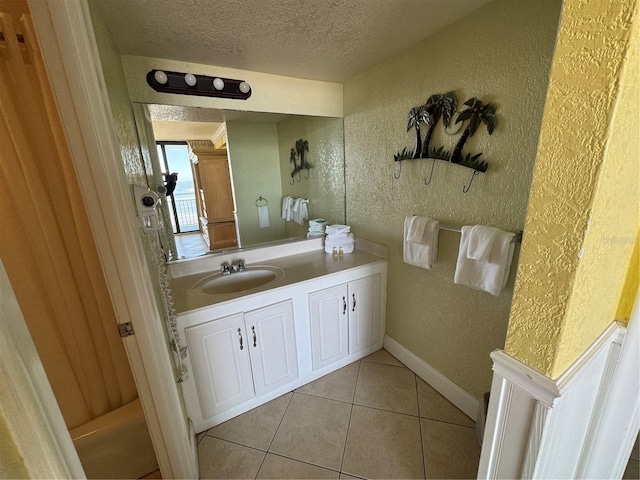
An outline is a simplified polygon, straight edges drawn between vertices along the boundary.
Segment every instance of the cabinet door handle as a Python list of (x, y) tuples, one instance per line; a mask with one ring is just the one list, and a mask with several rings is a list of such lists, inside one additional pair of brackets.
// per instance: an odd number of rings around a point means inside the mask
[(243, 350), (243, 339), (242, 335), (241, 328), (239, 328), (237, 329), (239, 338), (240, 350)]
[(255, 326), (252, 326), (253, 342), (253, 346), (256, 347), (257, 345), (257, 338), (255, 330)]
[(346, 314), (347, 306), (346, 302), (346, 298), (347, 297), (343, 296), (343, 315)]
[(354, 313), (356, 306), (356, 300), (355, 293), (351, 295), (353, 295), (352, 313), (353, 311)]

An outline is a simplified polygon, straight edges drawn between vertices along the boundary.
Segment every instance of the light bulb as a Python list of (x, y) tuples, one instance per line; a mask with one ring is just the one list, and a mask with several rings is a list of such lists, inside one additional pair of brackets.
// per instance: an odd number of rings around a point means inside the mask
[(166, 84), (168, 80), (167, 74), (165, 72), (157, 70), (154, 74), (154, 79), (160, 84)]
[(186, 84), (190, 86), (195, 86), (197, 82), (197, 81), (196, 77), (192, 74), (186, 74), (184, 78)]
[(223, 80), (220, 78), (215, 78), (213, 81), (213, 85), (216, 90), (221, 90), (223, 89), (225, 85)]
[(249, 84), (246, 82), (241, 82), (239, 85), (239, 90), (243, 93), (247, 93), (249, 92), (251, 88)]

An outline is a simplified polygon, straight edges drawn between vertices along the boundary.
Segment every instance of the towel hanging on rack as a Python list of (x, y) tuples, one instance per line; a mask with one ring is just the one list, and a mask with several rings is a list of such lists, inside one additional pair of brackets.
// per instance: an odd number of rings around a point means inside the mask
[(472, 226), (462, 226), (461, 231), (461, 240), (454, 278), (454, 283), (490, 293), (495, 296), (500, 295), (507, 282), (514, 252), (514, 233), (501, 231), (496, 234), (487, 261), (475, 260), (467, 256)]
[(408, 264), (427, 269), (431, 269), (437, 255), (438, 241), (438, 222), (429, 218), (417, 216), (409, 216), (405, 218), (404, 226), (403, 249), (403, 260)]

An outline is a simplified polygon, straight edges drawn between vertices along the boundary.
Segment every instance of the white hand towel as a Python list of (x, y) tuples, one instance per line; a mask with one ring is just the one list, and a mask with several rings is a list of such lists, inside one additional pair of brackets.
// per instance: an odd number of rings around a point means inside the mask
[(264, 206), (259, 206), (257, 207), (259, 224), (260, 228), (266, 228), (271, 227), (271, 223), (270, 221), (269, 214), (268, 205), (262, 205)]
[(484, 261), (488, 261), (497, 235), (502, 231), (499, 229), (493, 227), (481, 225), (475, 225), (470, 229), (466, 255), (469, 259)]
[(308, 200), (301, 198), (296, 198), (293, 204), (293, 210), (292, 208), (293, 214), (292, 218), (297, 224), (303, 225), (305, 219), (308, 219)]
[(495, 296), (499, 295), (506, 285), (514, 251), (514, 245), (511, 240), (515, 237), (515, 233), (501, 231), (497, 233), (487, 262), (471, 259), (467, 257), (469, 238), (472, 226), (463, 226), (461, 230), (461, 240), (454, 278), (454, 283), (485, 291)]
[(403, 260), (407, 263), (419, 267), (427, 269), (431, 269), (437, 255), (439, 222), (429, 219), (424, 228), (420, 243), (418, 243), (407, 240), (411, 224), (415, 216), (410, 216), (405, 218), (404, 227), (404, 233)]
[(282, 206), (282, 218), (288, 221), (292, 220), (293, 216), (293, 198), (289, 196), (285, 196), (283, 199)]
[(429, 218), (415, 215), (411, 217), (411, 220), (408, 231), (405, 238), (408, 242), (423, 244), (423, 237), (426, 231), (426, 227), (428, 226), (431, 221)]

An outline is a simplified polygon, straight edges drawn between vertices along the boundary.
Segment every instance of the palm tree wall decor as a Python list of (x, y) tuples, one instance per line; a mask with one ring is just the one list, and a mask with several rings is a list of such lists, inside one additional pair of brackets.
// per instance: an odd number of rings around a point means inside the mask
[[(450, 162), (470, 167), (480, 171), (486, 171), (487, 163), (478, 160), (481, 153), (472, 157), (469, 153), (464, 159), (462, 155), (462, 150), (466, 142), (477, 130), (482, 123), (484, 123), (490, 136), (497, 125), (496, 108), (492, 103), (483, 104), (478, 98), (474, 97), (463, 103), (468, 107), (460, 113), (456, 122), (459, 123), (467, 120), (469, 121), (451, 156)], [(480, 168), (476, 168), (471, 165), (476, 165), (480, 167), (484, 166), (484, 169)]]
[[(296, 173), (298, 173), (302, 170), (309, 170), (312, 166), (305, 157), (305, 152), (309, 152), (309, 144), (307, 140), (300, 139), (296, 141), (295, 147), (291, 149), (290, 156), (290, 162), (294, 164), (294, 168), (291, 174), (292, 182)], [(300, 175), (298, 175), (298, 182), (302, 181)], [(297, 161), (298, 157), (300, 160), (300, 164), (298, 165)], [(308, 179), (310, 177), (306, 176), (304, 177)]]
[[(486, 161), (479, 160), (482, 153), (463, 156), (462, 151), (468, 139), (474, 135), (480, 125), (484, 123), (490, 136), (497, 125), (496, 106), (490, 103), (485, 104), (475, 97), (468, 100), (463, 104), (467, 107), (458, 114), (455, 124), (468, 122), (452, 153), (448, 151), (442, 146), (436, 147), (431, 145), (431, 140), (436, 126), (441, 118), (445, 129), (449, 128), (457, 109), (458, 102), (455, 92), (451, 91), (444, 94), (431, 95), (423, 105), (411, 109), (408, 115), (407, 131), (414, 129), (416, 134), (416, 145), (413, 151), (406, 147), (394, 155), (394, 161), (399, 162), (412, 159), (435, 159), (449, 162), (473, 169), (476, 172), (486, 172), (488, 165)], [(424, 141), (421, 135), (421, 127), (423, 123), (429, 126)], [(396, 179), (400, 178), (399, 174), (393, 175)]]
[(430, 143), (435, 127), (442, 117), (445, 128), (449, 126), (457, 108), (457, 98), (454, 92), (452, 91), (444, 94), (434, 94), (429, 97), (423, 107), (429, 115), (431, 119), (422, 150), (421, 158), (433, 158), (430, 153)]
[(430, 118), (428, 113), (423, 106), (411, 108), (408, 117), (407, 132), (413, 127), (415, 129), (416, 137), (416, 145), (413, 154), (411, 158), (420, 158), (422, 150), (421, 123), (424, 123), (428, 125), (430, 124)]

